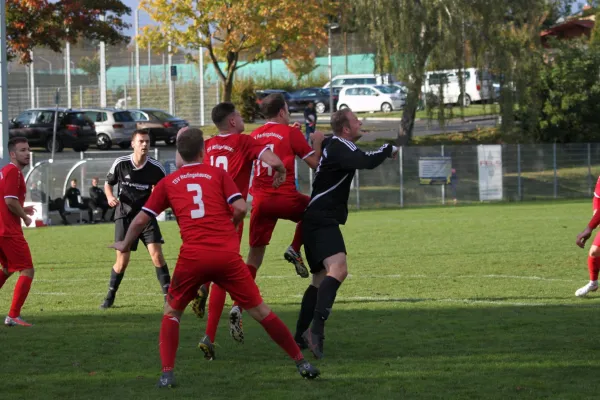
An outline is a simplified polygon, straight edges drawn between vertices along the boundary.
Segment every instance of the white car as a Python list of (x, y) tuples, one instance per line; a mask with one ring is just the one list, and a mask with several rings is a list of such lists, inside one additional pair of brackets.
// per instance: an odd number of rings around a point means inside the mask
[(396, 110), (400, 110), (404, 106), (405, 100), (395, 87), (387, 85), (358, 85), (350, 87), (346, 87), (341, 90), (339, 94), (338, 109), (349, 108), (356, 112), (375, 111), (380, 111), (387, 113)]

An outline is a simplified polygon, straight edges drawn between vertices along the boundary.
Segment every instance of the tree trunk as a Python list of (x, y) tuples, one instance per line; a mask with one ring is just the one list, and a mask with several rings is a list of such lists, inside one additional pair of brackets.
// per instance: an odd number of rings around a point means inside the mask
[(231, 102), (232, 95), (233, 89), (233, 79), (234, 75), (233, 73), (228, 75), (226, 79), (223, 81), (224, 87), (223, 100), (221, 101), (227, 102)]
[(422, 78), (417, 78), (411, 85), (409, 82), (408, 95), (407, 100), (403, 110), (403, 114), (398, 133), (397, 142), (400, 146), (408, 145), (412, 139), (416, 113), (419, 103), (419, 99), (421, 92)]

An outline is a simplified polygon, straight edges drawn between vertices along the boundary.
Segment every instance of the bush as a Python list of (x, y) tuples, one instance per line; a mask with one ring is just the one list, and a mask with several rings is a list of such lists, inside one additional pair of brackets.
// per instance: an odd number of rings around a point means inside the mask
[(246, 122), (254, 122), (256, 118), (257, 114), (257, 109), (256, 105), (257, 97), (253, 86), (248, 86), (242, 91), (241, 96), (241, 100), (242, 104), (241, 109), (241, 115), (245, 123)]

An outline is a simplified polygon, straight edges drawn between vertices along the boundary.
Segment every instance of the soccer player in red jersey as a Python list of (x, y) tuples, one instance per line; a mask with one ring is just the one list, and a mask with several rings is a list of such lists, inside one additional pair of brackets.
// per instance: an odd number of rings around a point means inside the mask
[[(596, 236), (589, 251), (588, 260), (588, 267), (590, 279), (589, 283), (579, 289), (574, 293), (578, 297), (585, 297), (590, 292), (594, 292), (598, 290), (598, 277), (600, 269), (600, 233), (596, 235)], [(590, 237), (592, 232), (600, 223), (600, 212), (598, 212), (600, 208), (600, 177), (599, 177), (595, 188), (593, 202), (593, 215), (592, 219), (586, 228), (577, 238), (577, 244), (582, 248), (584, 248), (586, 242)]]
[(4, 200), (0, 202), (0, 263), (2, 267), (0, 274), (0, 289), (13, 273), (19, 272), (19, 277), (14, 290), (12, 303), (9, 313), (4, 322), (8, 326), (23, 326), (28, 327), (33, 325), (20, 318), (21, 309), (29, 293), (34, 275), (34, 269), (30, 249), (24, 237), (21, 225), (21, 219), (28, 227), (32, 222), (31, 217), (35, 211), (33, 206), (23, 207), (26, 194), (26, 188), (22, 169), (30, 163), (30, 149), (27, 139), (22, 137), (16, 137), (9, 140), (8, 145), (8, 150), (11, 162), (0, 170), (0, 193)]
[[(244, 200), (247, 198), (253, 164), (254, 160), (260, 160), (270, 166), (275, 172), (272, 183), (276, 188), (286, 180), (286, 171), (281, 160), (266, 146), (248, 135), (241, 134), (244, 130), (244, 123), (240, 114), (232, 103), (225, 102), (219, 104), (212, 109), (212, 121), (219, 130), (219, 134), (205, 141), (205, 152), (204, 163), (220, 168), (226, 171), (236, 184)], [(206, 349), (208, 345), (214, 343), (216, 333), (219, 321), (222, 314), (226, 298), (226, 291), (217, 285), (213, 285), (210, 294), (209, 310), (205, 336), (200, 343), (201, 349)], [(230, 316), (230, 333), (235, 340), (243, 343), (243, 335), (238, 313), (234, 312)], [(196, 315), (202, 317), (209, 285), (203, 285), (200, 290), (200, 296), (191, 304)], [(240, 243), (243, 235), (243, 220), (237, 230)], [(251, 275), (255, 277), (256, 269), (248, 266)]]
[(311, 379), (319, 376), (319, 371), (305, 360), (289, 330), (262, 300), (258, 289), (239, 253), (240, 246), (236, 230), (246, 213), (246, 203), (232, 178), (222, 169), (203, 164), (204, 144), (201, 129), (190, 128), (180, 133), (177, 139), (177, 150), (184, 163), (183, 167), (159, 182), (146, 204), (130, 225), (124, 241), (115, 243), (112, 247), (125, 252), (136, 239), (149, 221), (170, 207), (175, 215), (181, 232), (182, 244), (169, 289), (160, 331), (159, 348), (162, 365), (162, 374), (158, 387), (171, 387), (175, 385), (173, 373), (179, 338), (179, 324), (183, 311), (196, 294), (201, 284), (211, 281), (224, 288), (255, 319), (260, 323), (270, 336), (295, 362), (302, 377)]

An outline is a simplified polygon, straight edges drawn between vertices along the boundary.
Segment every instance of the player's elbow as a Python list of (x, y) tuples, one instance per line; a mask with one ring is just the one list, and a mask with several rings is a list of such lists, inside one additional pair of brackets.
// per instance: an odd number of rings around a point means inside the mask
[(312, 155), (304, 159), (305, 163), (312, 169), (316, 169), (317, 168), (319, 163), (319, 159), (317, 158), (316, 154), (312, 154)]

